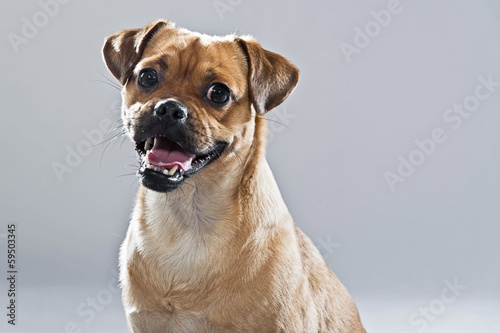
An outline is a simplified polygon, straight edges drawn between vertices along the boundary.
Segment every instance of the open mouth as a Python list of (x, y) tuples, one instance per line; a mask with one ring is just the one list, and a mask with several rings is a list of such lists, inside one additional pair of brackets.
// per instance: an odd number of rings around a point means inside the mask
[(160, 192), (168, 192), (179, 187), (187, 179), (201, 170), (220, 156), (228, 144), (222, 142), (214, 144), (211, 148), (200, 153), (191, 153), (178, 144), (162, 136), (155, 136), (141, 142), (136, 142), (136, 150), (139, 156), (140, 166), (138, 173), (143, 185), (152, 190)]

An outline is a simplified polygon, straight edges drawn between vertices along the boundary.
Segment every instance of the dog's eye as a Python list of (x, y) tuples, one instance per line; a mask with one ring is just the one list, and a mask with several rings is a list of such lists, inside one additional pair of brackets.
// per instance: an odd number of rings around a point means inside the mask
[(149, 90), (155, 88), (158, 83), (158, 76), (156, 70), (155, 70), (151, 68), (148, 68), (141, 70), (138, 77), (138, 84), (143, 88)]
[(229, 87), (221, 83), (215, 83), (208, 89), (206, 97), (212, 102), (213, 102), (220, 105), (226, 104), (229, 100), (231, 95)]

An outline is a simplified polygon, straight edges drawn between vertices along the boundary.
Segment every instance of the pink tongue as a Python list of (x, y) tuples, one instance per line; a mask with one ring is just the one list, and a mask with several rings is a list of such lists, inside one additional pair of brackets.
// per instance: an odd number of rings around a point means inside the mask
[(194, 155), (187, 152), (177, 144), (163, 137), (156, 137), (154, 145), (148, 157), (149, 162), (154, 165), (169, 168), (169, 169), (175, 165), (176, 165), (186, 171), (191, 167), (191, 163)]

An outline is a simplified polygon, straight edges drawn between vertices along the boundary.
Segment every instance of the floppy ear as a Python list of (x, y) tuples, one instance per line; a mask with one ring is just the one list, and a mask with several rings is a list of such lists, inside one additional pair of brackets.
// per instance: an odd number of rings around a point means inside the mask
[(289, 95), (298, 83), (299, 71), (291, 62), (282, 56), (273, 52), (263, 49), (255, 40), (246, 38), (237, 38), (236, 40), (243, 49), (247, 56), (249, 65), (249, 85), (252, 101), (255, 108), (259, 114), (263, 114), (281, 104)]
[(105, 40), (102, 52), (106, 65), (112, 74), (119, 80), (122, 85), (126, 83), (135, 66), (140, 59), (147, 43), (158, 30), (163, 27), (174, 27), (174, 24), (162, 20), (158, 20), (150, 24), (143, 28), (123, 30), (109, 36)]

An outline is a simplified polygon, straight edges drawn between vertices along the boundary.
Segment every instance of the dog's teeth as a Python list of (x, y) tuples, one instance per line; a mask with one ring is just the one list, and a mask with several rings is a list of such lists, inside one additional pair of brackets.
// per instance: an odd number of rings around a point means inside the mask
[(145, 144), (145, 149), (146, 151), (150, 150), (153, 146), (154, 142), (154, 138), (151, 138), (147, 140)]
[(151, 169), (153, 170), (154, 168), (154, 166), (150, 164), (146, 164), (146, 168)]
[(148, 161), (149, 161), (149, 157), (148, 159), (150, 152), (151, 154), (151, 150), (147, 150), (145, 156), (145, 160)]
[(169, 170), (165, 168), (162, 173), (165, 175), (169, 175)]
[[(168, 173), (168, 175), (173, 176), (177, 170), (178, 168), (177, 164), (176, 166), (175, 164), (170, 170)], [(164, 174), (166, 170), (167, 171), (166, 169), (164, 172)]]

